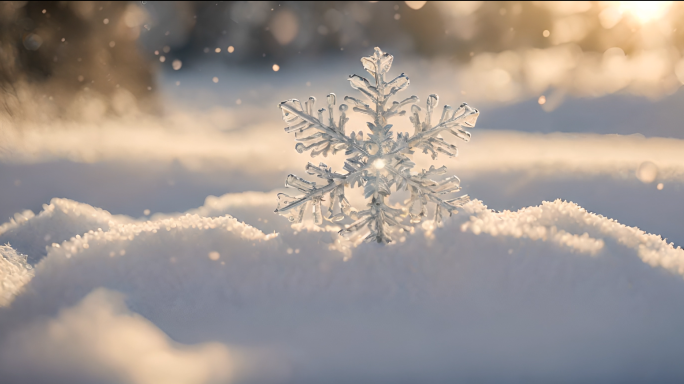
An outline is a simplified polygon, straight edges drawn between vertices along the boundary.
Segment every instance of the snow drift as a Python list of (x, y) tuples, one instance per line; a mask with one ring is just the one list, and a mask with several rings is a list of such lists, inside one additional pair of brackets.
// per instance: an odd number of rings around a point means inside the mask
[[(425, 225), (399, 243), (385, 247), (369, 243), (350, 250), (350, 258), (335, 248), (336, 233), (299, 226), (295, 228), (272, 214), (274, 194), (249, 192), (208, 198), (204, 206), (184, 214), (153, 216), (149, 222), (114, 216), (87, 205), (56, 199), (41, 213), (3, 226), (2, 240), (17, 244), (32, 235), (42, 247), (45, 231), (65, 237), (70, 227), (74, 237), (47, 247), (46, 256), (35, 265), (35, 275), (9, 306), (0, 309), (0, 349), (8, 376), (37, 383), (60, 379), (83, 383), (101, 380), (89, 366), (123, 373), (107, 379), (123, 383), (146, 383), (165, 378), (166, 363), (193, 368), (179, 376), (190, 382), (235, 381), (320, 382), (334, 377), (338, 382), (467, 381), (501, 382), (540, 381), (563, 378), (568, 382), (591, 380), (677, 382), (684, 374), (678, 358), (684, 351), (684, 309), (680, 304), (684, 284), (681, 273), (683, 251), (655, 236), (590, 213), (573, 204), (558, 201), (514, 212), (492, 212), (476, 201), (440, 228)], [(49, 329), (62, 329), (73, 340), (103, 340), (104, 335), (74, 326), (82, 323), (139, 336), (142, 347), (121, 343), (119, 347), (138, 357), (134, 351), (159, 351), (165, 358), (145, 368), (106, 346), (96, 350), (90, 342), (63, 343)], [(126, 309), (112, 290), (126, 295)], [(195, 347), (178, 346), (167, 340), (164, 333), (177, 342)], [(45, 350), (31, 349), (41, 339)], [(49, 352), (68, 348), (68, 354)], [(125, 320), (131, 329), (116, 325)], [(87, 364), (73, 363), (85, 356)]]

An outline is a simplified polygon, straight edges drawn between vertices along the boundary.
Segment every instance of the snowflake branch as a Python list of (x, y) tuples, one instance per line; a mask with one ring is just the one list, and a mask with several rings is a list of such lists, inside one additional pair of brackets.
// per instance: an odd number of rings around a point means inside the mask
[[(456, 192), (460, 190), (460, 180), (455, 176), (448, 178), (442, 182), (438, 183), (430, 179), (423, 179), (423, 181), (430, 181), (436, 189), (432, 188), (419, 181), (416, 181), (412, 176), (407, 177), (404, 173), (398, 171), (392, 167), (386, 167), (390, 173), (403, 179), (406, 184), (416, 189), (420, 195), (425, 196), (439, 207), (443, 207), (451, 214), (458, 208), (469, 201), (469, 197), (465, 195), (458, 198), (447, 200), (442, 199), (437, 195)], [(428, 172), (424, 171), (422, 176), (432, 173), (436, 174), (442, 170), (446, 171), (445, 166), (439, 170), (435, 170), (433, 166)], [(412, 199), (412, 203), (415, 204), (415, 199)], [(436, 216), (440, 214), (436, 211)]]
[[(453, 128), (458, 126), (463, 127), (474, 127), (476, 119), (479, 115), (479, 111), (470, 107), (464, 102), (458, 109), (451, 114), (449, 106), (445, 106), (442, 121), (435, 126), (427, 130), (419, 132), (415, 132), (413, 136), (408, 140), (409, 147), (417, 146), (422, 141), (435, 136), (443, 131), (447, 129), (452, 129), (451, 133), (465, 140), (471, 136), (468, 132), (461, 130), (453, 131)], [(429, 125), (429, 118), (426, 119)]]
[[(313, 127), (330, 137), (329, 141), (334, 141), (340, 144), (344, 144), (367, 156), (370, 156), (365, 149), (358, 145), (356, 141), (349, 138), (335, 129), (333, 124), (332, 128), (322, 124), (320, 120), (299, 110), (294, 106), (287, 103), (300, 103), (296, 98), (279, 103), (279, 107), (285, 111), (284, 114), (289, 113), (294, 115), (298, 118), (310, 124), (305, 129), (303, 125), (301, 127), (297, 124), (290, 127), (286, 128), (286, 132), (298, 131), (302, 132)], [(302, 152), (308, 148), (302, 144), (302, 146), (298, 147), (298, 152)], [(290, 119), (293, 121), (296, 119)]]

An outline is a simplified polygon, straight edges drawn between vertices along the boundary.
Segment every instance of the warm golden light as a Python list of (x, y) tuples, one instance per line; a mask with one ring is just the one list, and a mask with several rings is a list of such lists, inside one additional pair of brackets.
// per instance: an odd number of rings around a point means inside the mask
[(630, 15), (640, 22), (644, 23), (661, 18), (668, 12), (673, 2), (671, 1), (620, 1), (618, 7), (621, 12)]
[(384, 168), (386, 164), (384, 160), (382, 159), (378, 159), (374, 161), (373, 164), (374, 167), (379, 170)]

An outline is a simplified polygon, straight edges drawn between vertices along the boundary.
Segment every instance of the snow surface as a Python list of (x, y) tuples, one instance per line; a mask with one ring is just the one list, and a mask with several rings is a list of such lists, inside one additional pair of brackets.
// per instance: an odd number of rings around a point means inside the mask
[(23, 286), (33, 278), (34, 273), (32, 266), (27, 263), (27, 256), (17, 253), (16, 250), (8, 245), (0, 246), (0, 306), (7, 306), (12, 302), (17, 293), (21, 292)]
[[(264, 224), (263, 213), (272, 210), (273, 193), (242, 193), (208, 198), (206, 204), (185, 214), (159, 215), (147, 221), (122, 218), (113, 221), (107, 212), (70, 201), (56, 200), (41, 213), (20, 223), (29, 228), (80, 228), (84, 232), (48, 248), (47, 256), (37, 264), (32, 282), (0, 316), (2, 336), (3, 371), (18, 382), (41, 382), (58, 378), (78, 383), (104, 380), (113, 372), (123, 376), (116, 382), (155, 383), (169, 373), (140, 362), (145, 355), (160, 354), (159, 368), (171, 363), (185, 382), (264, 381), (319, 382), (332, 376), (344, 383), (367, 377), (380, 382), (395, 382), (413, 378), (433, 382), (457, 380), (510, 381), (544, 381), (563, 377), (569, 382), (600, 377), (617, 381), (674, 380), (684, 373), (677, 357), (682, 353), (684, 309), (679, 303), (684, 282), (684, 252), (655, 236), (587, 212), (574, 204), (558, 201), (514, 212), (494, 213), (475, 200), (442, 228), (419, 227), (416, 234), (393, 246), (361, 245), (348, 256), (334, 248), (337, 234), (298, 227), (277, 219)], [(231, 212), (268, 229), (269, 235), (226, 214)], [(4, 239), (18, 243), (25, 232), (3, 233)], [(107, 220), (110, 229), (103, 229), (93, 214)], [(171, 345), (162, 332), (188, 346)], [(69, 355), (53, 353), (69, 345)], [(125, 293), (128, 310), (119, 295), (110, 291)], [(35, 350), (39, 341), (46, 349)], [(139, 340), (128, 347), (129, 339)]]
[[(391, 246), (345, 243), (332, 228), (316, 228), (306, 223), (295, 227), (272, 212), (285, 175), (299, 172), (308, 160), (295, 152), (291, 141), (283, 132), (277, 102), (293, 96), (350, 95), (343, 74), (360, 71), (345, 64), (341, 77), (327, 73), (283, 66), (279, 73), (238, 73), (204, 68), (205, 77), (183, 75), (183, 70), (166, 75), (162, 88), (170, 110), (163, 117), (128, 116), (100, 121), (4, 126), (0, 133), (0, 216), (9, 219), (0, 229), (0, 269), (0, 381), (15, 383), (109, 383), (342, 382), (513, 382), (682, 382), (684, 346), (684, 267), (681, 196), (684, 177), (684, 137), (678, 127), (681, 93), (656, 101), (621, 95), (592, 99), (567, 99), (553, 111), (544, 111), (532, 100), (502, 105), (463, 96), (452, 82), (436, 80), (441, 74), (402, 69), (452, 105), (466, 100), (483, 113), (471, 140), (447, 167), (462, 179), (463, 191), (476, 200), (438, 229), (427, 223)], [(652, 182), (640, 181), (635, 172), (644, 162), (654, 162), (657, 171)], [(338, 169), (342, 159), (323, 160)], [(339, 75), (338, 66), (326, 70)], [(429, 93), (415, 90), (422, 99)]]

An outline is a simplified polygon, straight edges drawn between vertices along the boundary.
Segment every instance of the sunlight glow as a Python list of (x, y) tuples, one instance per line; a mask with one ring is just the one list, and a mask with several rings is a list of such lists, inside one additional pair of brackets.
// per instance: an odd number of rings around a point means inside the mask
[(378, 159), (373, 162), (373, 166), (377, 169), (382, 169), (384, 168), (386, 164), (384, 160), (382, 159)]
[(629, 14), (641, 23), (644, 23), (661, 18), (668, 12), (674, 1), (620, 1), (618, 7), (621, 12)]

